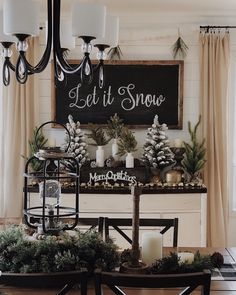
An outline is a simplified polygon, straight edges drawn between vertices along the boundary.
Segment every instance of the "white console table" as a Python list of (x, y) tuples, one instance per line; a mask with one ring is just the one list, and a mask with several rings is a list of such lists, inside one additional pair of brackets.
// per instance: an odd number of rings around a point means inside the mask
[[(206, 241), (207, 206), (207, 190), (204, 188), (173, 189), (175, 188), (159, 189), (149, 189), (145, 188), (140, 198), (140, 218), (173, 218), (177, 217), (179, 220), (179, 224), (178, 245), (186, 247), (206, 247)], [(86, 189), (81, 189), (79, 204), (80, 217), (121, 217), (132, 218), (132, 196), (128, 189)], [(64, 206), (70, 205), (72, 196), (66, 189), (62, 195), (61, 205)], [(113, 237), (116, 239), (117, 244), (124, 248), (129, 246), (119, 234), (114, 231)], [(164, 246), (172, 246), (172, 233), (169, 232), (164, 235)], [(32, 200), (34, 204), (38, 198), (38, 194), (34, 192)], [(144, 229), (140, 229), (140, 238)], [(132, 231), (128, 227), (127, 232)], [(145, 228), (146, 231), (151, 229)]]

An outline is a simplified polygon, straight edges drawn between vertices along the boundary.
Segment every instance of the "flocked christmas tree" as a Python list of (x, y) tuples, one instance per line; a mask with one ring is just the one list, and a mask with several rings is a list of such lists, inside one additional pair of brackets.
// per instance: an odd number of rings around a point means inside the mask
[[(80, 128), (80, 122), (78, 121), (75, 123), (71, 114), (68, 117), (68, 121), (69, 121), (66, 125), (67, 128), (70, 134), (70, 145), (67, 153), (71, 153), (75, 158), (78, 162), (80, 166), (84, 165), (88, 160), (89, 162), (89, 155), (87, 151), (87, 143), (85, 142), (85, 138), (84, 133)], [(65, 165), (68, 170), (73, 171), (74, 171), (74, 167), (72, 162), (68, 161), (65, 161)], [(67, 145), (69, 140), (67, 132), (66, 135), (65, 142), (66, 140), (65, 146)]]
[(158, 117), (158, 115), (155, 115), (153, 124), (152, 124), (151, 128), (148, 128), (148, 130), (145, 144), (144, 145), (144, 151), (142, 159), (146, 165), (152, 167), (161, 169), (174, 163), (174, 155), (170, 149), (169, 145), (169, 141), (167, 135), (166, 136), (166, 131), (168, 128), (166, 124), (159, 124)]

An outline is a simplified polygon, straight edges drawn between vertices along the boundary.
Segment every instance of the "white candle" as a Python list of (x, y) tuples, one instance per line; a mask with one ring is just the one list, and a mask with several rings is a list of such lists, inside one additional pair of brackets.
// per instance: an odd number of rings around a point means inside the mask
[(194, 261), (194, 254), (190, 252), (180, 252), (179, 251), (178, 256), (180, 259), (179, 258), (179, 263), (183, 263), (190, 264)]
[(178, 138), (177, 138), (175, 139), (174, 140), (174, 147), (178, 148), (182, 147), (182, 140)]
[(42, 225), (39, 225), (37, 229), (37, 233), (40, 234), (44, 234), (43, 227)]
[(48, 141), (48, 146), (51, 147), (56, 147), (56, 142), (55, 138), (49, 138)]
[(148, 265), (150, 265), (155, 262), (156, 259), (161, 259), (162, 257), (162, 236), (160, 233), (156, 232), (147, 232), (142, 234), (142, 252), (141, 250), (142, 257), (142, 261)]

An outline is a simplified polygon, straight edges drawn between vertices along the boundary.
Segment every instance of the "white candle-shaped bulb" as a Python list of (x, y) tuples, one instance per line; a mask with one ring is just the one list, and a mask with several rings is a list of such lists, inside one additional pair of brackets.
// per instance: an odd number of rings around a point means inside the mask
[(106, 10), (105, 6), (98, 3), (87, 3), (75, 2), (72, 11), (72, 35), (75, 37), (80, 37), (85, 36), (93, 38), (103, 38), (105, 35)]
[(156, 261), (154, 260), (161, 259), (162, 257), (162, 245), (163, 247), (162, 239), (162, 235), (158, 232), (156, 232), (152, 231), (154, 232), (149, 232), (143, 233), (142, 238), (142, 248), (141, 252), (142, 256), (142, 261), (148, 265), (150, 265)]
[(14, 1), (16, 0), (5, 0), (3, 3), (3, 21), (4, 33), (8, 35), (24, 34), (32, 36), (36, 36), (39, 35), (40, 20), (39, 11), (39, 5), (38, 1), (28, 0)]
[(179, 263), (183, 263), (190, 264), (194, 261), (194, 254), (190, 252), (179, 252), (178, 255), (179, 259)]
[(115, 47), (118, 45), (119, 27), (119, 18), (111, 15), (107, 15), (106, 18), (105, 32), (105, 36), (102, 38), (98, 38), (93, 41), (92, 44), (100, 44), (107, 45), (111, 47)]

